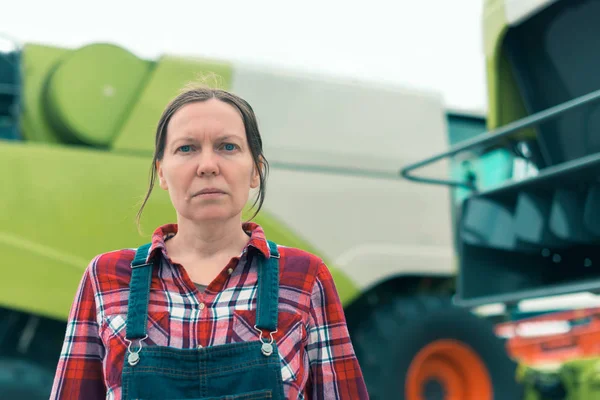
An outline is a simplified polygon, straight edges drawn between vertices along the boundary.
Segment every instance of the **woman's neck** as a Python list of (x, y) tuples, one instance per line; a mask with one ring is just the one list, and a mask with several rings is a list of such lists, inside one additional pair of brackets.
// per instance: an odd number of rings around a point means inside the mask
[(239, 254), (249, 241), (249, 237), (243, 230), (239, 219), (233, 218), (225, 222), (219, 221), (196, 224), (190, 221), (184, 220), (178, 221), (178, 231), (176, 235), (168, 241), (168, 250), (170, 257), (177, 258), (186, 258), (209, 259), (225, 255), (231, 256)]

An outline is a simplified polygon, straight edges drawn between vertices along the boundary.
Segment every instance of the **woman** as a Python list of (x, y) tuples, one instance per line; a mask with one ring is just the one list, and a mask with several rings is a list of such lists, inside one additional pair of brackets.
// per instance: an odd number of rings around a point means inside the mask
[(368, 397), (362, 375), (351, 344), (341, 304), (328, 269), (318, 257), (298, 249), (278, 246), (268, 240), (260, 226), (250, 222), (242, 223), (242, 211), (253, 188), (258, 190), (258, 212), (264, 200), (267, 165), (255, 116), (249, 104), (237, 96), (222, 90), (197, 88), (184, 91), (168, 105), (158, 124), (151, 182), (144, 204), (148, 199), (157, 177), (161, 188), (168, 191), (177, 216), (177, 223), (160, 227), (153, 233), (152, 242), (135, 250), (128, 249), (102, 254), (93, 259), (84, 274), (70, 313), (65, 340), (50, 398), (115, 399), (264, 399), (364, 399)]

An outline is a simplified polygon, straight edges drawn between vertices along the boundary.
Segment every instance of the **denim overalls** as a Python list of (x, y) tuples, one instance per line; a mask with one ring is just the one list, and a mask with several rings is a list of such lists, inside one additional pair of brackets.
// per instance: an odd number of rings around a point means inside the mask
[(147, 260), (150, 243), (138, 248), (131, 266), (132, 270), (126, 327), (126, 338), (129, 346), (122, 374), (122, 396), (123, 400), (134, 399), (232, 399), (284, 399), (284, 395), (279, 354), (272, 337), (277, 328), (279, 283), (279, 254), (276, 244), (269, 242), (271, 257), (267, 260), (261, 254), (258, 258), (257, 320), (255, 328), (260, 334), (260, 340), (250, 342), (226, 344), (197, 349), (180, 349), (168, 347), (145, 345), (148, 304), (153, 262)]

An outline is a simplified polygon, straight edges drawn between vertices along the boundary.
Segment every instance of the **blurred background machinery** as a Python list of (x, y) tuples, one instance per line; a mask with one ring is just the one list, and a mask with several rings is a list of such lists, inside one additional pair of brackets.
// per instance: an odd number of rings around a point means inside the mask
[(596, 210), (600, 192), (596, 176), (600, 141), (594, 139), (598, 99), (595, 71), (598, 1), (533, 1), (485, 0), (483, 18), (489, 109), (487, 115), (448, 109), (439, 94), (389, 85), (373, 85), (227, 61), (166, 55), (146, 60), (115, 44), (93, 43), (75, 49), (31, 42), (15, 46), (0, 56), (0, 161), (3, 171), (0, 205), (0, 249), (3, 277), (0, 287), (0, 392), (3, 398), (47, 398), (64, 336), (69, 308), (85, 266), (98, 253), (141, 244), (156, 226), (175, 220), (167, 193), (155, 191), (141, 221), (145, 236), (140, 236), (133, 221), (147, 184), (155, 127), (165, 104), (187, 83), (208, 75), (208, 84), (228, 89), (246, 98), (256, 111), (272, 169), (264, 208), (256, 219), (272, 240), (320, 254), (330, 267), (346, 311), (353, 341), (372, 399), (592, 399), (596, 394), (598, 303), (595, 293), (599, 286), (597, 247), (600, 223)]

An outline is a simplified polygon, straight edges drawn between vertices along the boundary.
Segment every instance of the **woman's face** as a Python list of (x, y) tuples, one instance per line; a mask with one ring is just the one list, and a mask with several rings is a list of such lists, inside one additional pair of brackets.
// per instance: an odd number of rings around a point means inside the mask
[(161, 188), (167, 190), (180, 220), (185, 219), (195, 222), (211, 220), (225, 220), (236, 217), (241, 218), (241, 214), (250, 194), (250, 190), (259, 186), (259, 175), (254, 165), (241, 114), (232, 106), (215, 98), (205, 101), (187, 104), (175, 113), (168, 124), (163, 159), (157, 162), (157, 169)]

